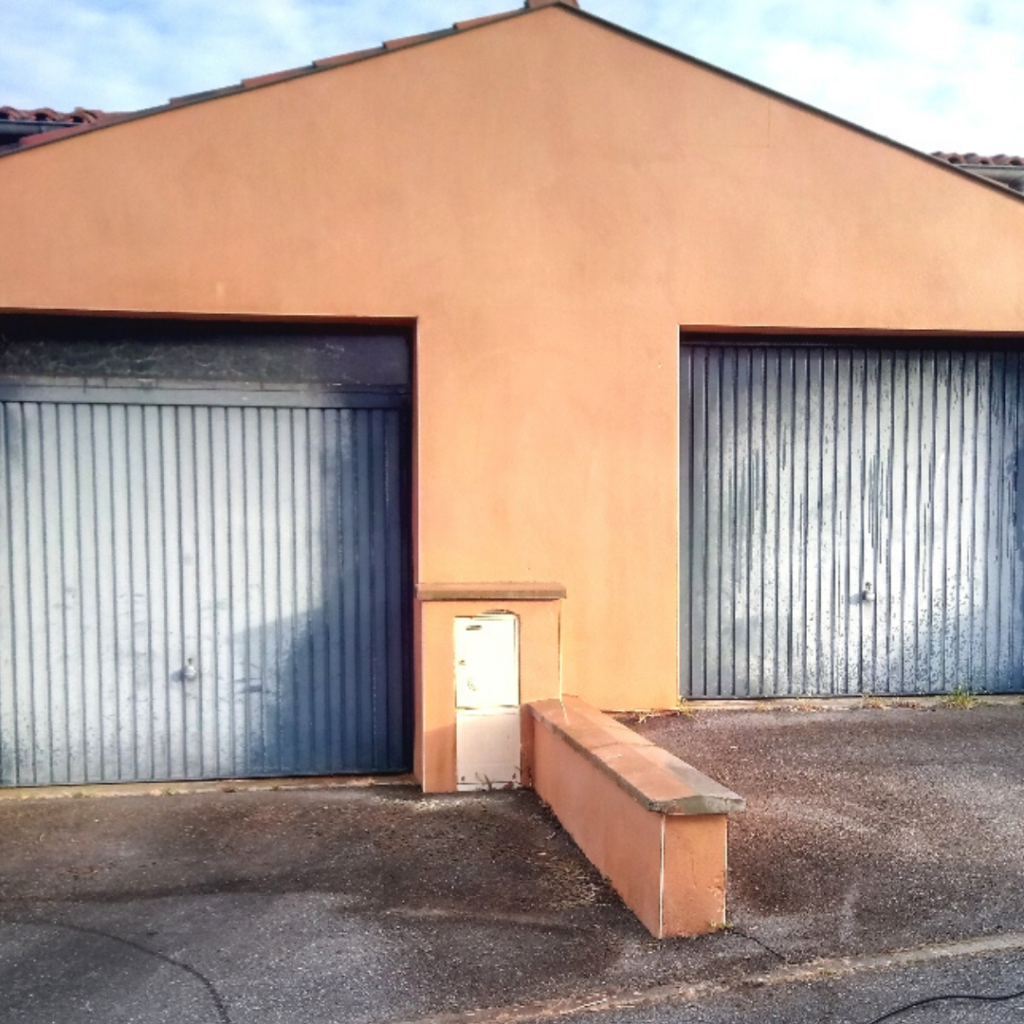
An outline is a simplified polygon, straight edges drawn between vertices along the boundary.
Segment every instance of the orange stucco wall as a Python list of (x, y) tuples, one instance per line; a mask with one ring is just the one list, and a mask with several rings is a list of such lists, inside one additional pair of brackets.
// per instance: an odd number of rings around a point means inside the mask
[[(416, 323), (416, 577), (421, 580), (559, 580), (568, 588), (560, 622), (564, 687), (605, 709), (670, 704), (676, 688), (678, 326), (1018, 331), (1024, 326), (1024, 202), (555, 6), (359, 63), (74, 137), (0, 159), (0, 309), (108, 310), (180, 314), (414, 318)], [(421, 662), (438, 656), (430, 632), (419, 637)]]
[(727, 814), (667, 815), (646, 808), (594, 762), (527, 710), (528, 721), (531, 726), (530, 765), (532, 784), (582, 850), (655, 937), (704, 934), (722, 925), (726, 921)]

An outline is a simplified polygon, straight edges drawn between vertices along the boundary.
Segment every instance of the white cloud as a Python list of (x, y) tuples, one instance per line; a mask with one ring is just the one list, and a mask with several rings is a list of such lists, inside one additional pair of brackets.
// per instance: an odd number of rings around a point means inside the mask
[[(1018, 112), (1024, 92), (1024, 5), (1012, 0), (628, 0), (583, 0), (584, 9), (798, 99), (919, 148), (1024, 152), (1024, 120)], [(0, 63), (0, 103), (69, 109), (77, 104), (115, 110), (155, 105), (174, 95), (232, 84), (241, 78), (308, 63), (313, 59), (381, 43), (383, 39), (446, 27), (454, 21), (518, 5), (519, 0), (109, 0), (51, 0), (38, 6), (19, 0), (0, 0), (0, 22), (4, 27), (3, 59)]]
[(704, 60), (918, 148), (1024, 152), (1024, 119), (1019, 112), (1019, 98), (1024, 96), (1024, 6), (1013, 0), (832, 0), (695, 0), (691, 3), (647, 3), (636, 0), (590, 0), (587, 9)]
[(69, 109), (77, 105), (113, 110), (139, 108), (164, 102), (172, 95), (220, 87), (247, 77), (309, 63), (313, 59), (378, 44), (387, 38), (435, 29), (475, 13), (468, 0), (417, 0), (411, 3), (310, 0), (138, 0), (130, 4), (112, 0), (50, 0), (43, 19), (38, 8), (18, 0), (0, 0), (0, 22), (4, 27), (3, 59), (0, 63), (0, 103)]

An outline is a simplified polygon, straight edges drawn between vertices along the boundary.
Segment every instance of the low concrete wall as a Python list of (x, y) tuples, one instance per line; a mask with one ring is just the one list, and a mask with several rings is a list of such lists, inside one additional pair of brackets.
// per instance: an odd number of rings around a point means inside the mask
[(530, 776), (534, 790), (544, 799), (579, 846), (653, 935), (659, 937), (702, 934), (725, 923), (728, 813), (744, 809), (743, 799), (576, 697), (536, 702), (528, 707)]

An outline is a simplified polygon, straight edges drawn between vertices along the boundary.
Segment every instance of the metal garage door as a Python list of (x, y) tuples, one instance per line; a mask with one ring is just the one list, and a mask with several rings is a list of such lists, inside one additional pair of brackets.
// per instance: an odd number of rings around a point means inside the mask
[(0, 390), (0, 784), (9, 785), (400, 771), (409, 768), (411, 731), (409, 694), (408, 397), (385, 392), (248, 389), (9, 387)]
[(682, 348), (681, 693), (696, 697), (725, 697), (947, 692), (959, 686), (979, 691), (1024, 690), (1024, 491), (1020, 486), (1024, 398), (1021, 358), (1017, 352), (840, 350), (835, 348), (693, 344)]

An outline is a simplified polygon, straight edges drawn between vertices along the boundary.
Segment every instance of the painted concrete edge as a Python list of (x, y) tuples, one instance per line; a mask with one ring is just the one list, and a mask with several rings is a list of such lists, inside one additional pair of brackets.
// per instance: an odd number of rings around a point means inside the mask
[(123, 797), (190, 795), (212, 793), (259, 792), (308, 790), (328, 790), (400, 786), (405, 787), (416, 786), (417, 782), (413, 774), (382, 776), (334, 776), (280, 777), (256, 779), (231, 779), (192, 781), (75, 784), (55, 786), (33, 786), (0, 788), (0, 802), (15, 801)]
[(422, 601), (501, 600), (524, 600), (551, 601), (564, 599), (567, 593), (565, 585), (557, 582), (505, 582), (451, 583), (417, 583), (415, 589), (416, 599)]
[[(559, 734), (573, 749), (592, 762), (646, 809), (662, 814), (696, 816), (734, 813), (745, 810), (744, 799), (669, 752), (657, 746), (604, 713), (592, 708), (578, 697), (566, 695), (560, 700), (537, 701), (527, 705), (528, 712), (544, 727)], [(655, 784), (658, 792), (651, 791)]]
[(822, 979), (848, 976), (990, 954), (1024, 950), (1024, 933), (1005, 933), (1000, 935), (918, 947), (884, 953), (869, 953), (859, 956), (826, 958), (793, 965), (786, 964), (767, 972), (744, 972), (722, 979), (660, 983), (639, 987), (590, 990), (578, 995), (503, 1006), (494, 1006), (408, 1019), (400, 1024), (480, 1024), (485, 1021), (495, 1024), (535, 1024), (540, 1021), (556, 1020), (586, 1011), (590, 1013), (652, 1008), (669, 1004), (689, 1003), (723, 993), (738, 992), (754, 987), (804, 984)]

